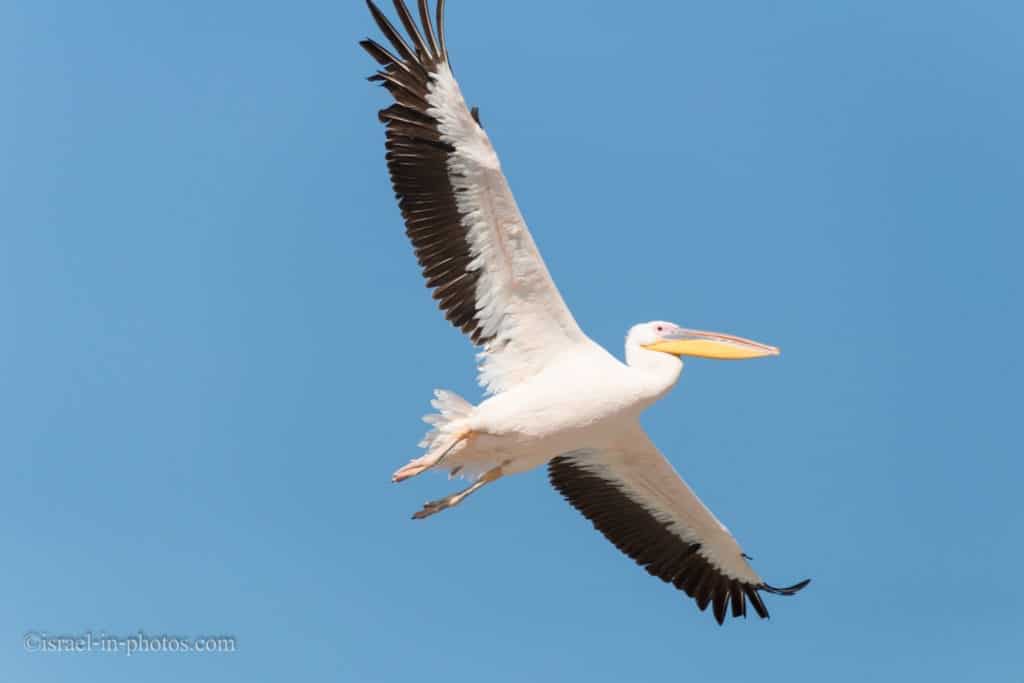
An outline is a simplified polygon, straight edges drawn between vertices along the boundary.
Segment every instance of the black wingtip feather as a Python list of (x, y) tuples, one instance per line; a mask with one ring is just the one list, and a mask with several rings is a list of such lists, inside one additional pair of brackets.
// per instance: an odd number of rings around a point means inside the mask
[(427, 39), (430, 45), (431, 51), (435, 58), (440, 58), (440, 51), (434, 33), (430, 18), (428, 0), (418, 0), (418, 6), (421, 22), (423, 24)]
[(408, 74), (407, 78), (416, 78), (404, 62), (381, 45), (371, 39), (365, 39), (359, 43), (364, 49), (379, 64), (390, 70), (395, 69), (405, 74)]
[(436, 8), (436, 23), (439, 47), (439, 58), (443, 61), (448, 62), (448, 56), (444, 26), (444, 14), (445, 0), (438, 0)]
[(414, 42), (419, 58), (424, 61), (429, 60), (431, 55), (416, 24), (403, 0), (392, 0), (401, 21), (407, 32)]
[(727, 606), (730, 596), (728, 589), (720, 589), (714, 591), (713, 600), (713, 608), (714, 616), (719, 625), (723, 624), (725, 619)]
[(738, 584), (732, 583), (730, 586), (730, 594), (732, 610), (732, 615), (735, 619), (741, 616), (746, 617), (745, 600), (741, 589)]
[(383, 66), (388, 66), (397, 64), (398, 60), (379, 44), (375, 41), (371, 39), (364, 39), (358, 43), (377, 63)]
[(769, 618), (769, 613), (759, 594), (756, 586), (748, 585), (744, 585), (743, 590), (753, 606), (759, 617), (765, 619)]
[(812, 581), (808, 578), (798, 583), (788, 587), (779, 588), (763, 583), (758, 587), (761, 589), (773, 594), (786, 596), (793, 595), (800, 591), (808, 585)]

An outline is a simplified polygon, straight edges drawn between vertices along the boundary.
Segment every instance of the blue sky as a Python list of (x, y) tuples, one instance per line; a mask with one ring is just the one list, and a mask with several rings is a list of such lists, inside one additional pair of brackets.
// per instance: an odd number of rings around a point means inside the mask
[[(415, 524), (408, 514), (457, 485), (433, 474), (394, 487), (388, 475), (416, 452), (432, 388), (445, 386), (478, 400), (470, 345), (441, 318), (423, 288), (386, 179), (377, 111), (386, 95), (363, 80), (373, 66), (355, 42), (375, 30), (362, 3), (346, 0), (272, 3), (14, 1), (0, 5), (0, 225), (0, 448), (7, 463), (0, 483), (2, 671), (16, 681), (487, 680), (621, 681), (678, 678), (706, 681), (1018, 680), (1024, 635), (1021, 527), (1021, 228), (1024, 223), (1024, 10), (1018, 2), (788, 2), (599, 4), (579, 1), (449, 2), (448, 41), (464, 93), (478, 106), (547, 263), (583, 328), (618, 354), (630, 324), (656, 318), (748, 336), (781, 346), (781, 358), (747, 363), (689, 362), (679, 387), (644, 419), (652, 436), (774, 584), (814, 579), (799, 597), (769, 599), (773, 619), (717, 624), (620, 555), (552, 491), (540, 471), (502, 481), (452, 512)], [(25, 632), (134, 634), (236, 635), (237, 653), (199, 655), (27, 654), (21, 644)]]

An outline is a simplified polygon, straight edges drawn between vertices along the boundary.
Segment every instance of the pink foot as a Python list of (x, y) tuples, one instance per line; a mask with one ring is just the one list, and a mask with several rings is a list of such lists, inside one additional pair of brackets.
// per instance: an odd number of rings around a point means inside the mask
[(422, 459), (417, 459), (410, 462), (398, 470), (392, 476), (392, 480), (395, 484), (420, 474), (432, 465), (423, 462)]

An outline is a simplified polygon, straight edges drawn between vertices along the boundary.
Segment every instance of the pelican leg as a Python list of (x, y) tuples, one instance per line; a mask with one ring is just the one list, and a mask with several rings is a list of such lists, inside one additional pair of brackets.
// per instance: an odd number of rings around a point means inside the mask
[(443, 510), (456, 506), (473, 493), (487, 484), (497, 480), (503, 476), (502, 467), (500, 466), (487, 471), (475, 482), (467, 488), (444, 498), (426, 503), (420, 511), (413, 514), (412, 519), (423, 519)]
[(392, 482), (397, 483), (403, 481), (419, 474), (439, 464), (457, 445), (472, 438), (473, 432), (468, 430), (459, 434), (454, 438), (442, 449), (436, 449), (419, 458), (414, 459), (398, 470), (392, 476)]

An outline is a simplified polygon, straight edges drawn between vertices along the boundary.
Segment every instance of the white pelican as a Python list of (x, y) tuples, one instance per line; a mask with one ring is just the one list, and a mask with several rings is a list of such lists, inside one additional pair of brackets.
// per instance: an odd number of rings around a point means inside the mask
[(387, 166), (406, 227), (427, 284), (448, 319), (479, 347), (479, 382), (490, 396), (476, 407), (453, 393), (438, 390), (432, 404), (439, 413), (423, 418), (433, 427), (420, 444), (427, 452), (394, 473), (396, 483), (433, 468), (473, 478), (471, 487), (425, 505), (413, 518), (421, 519), (461, 503), (467, 496), (499, 478), (547, 464), (551, 484), (610, 541), (649, 572), (693, 597), (702, 611), (712, 604), (714, 617), (721, 625), (730, 604), (733, 617), (746, 616), (747, 600), (762, 619), (769, 614), (758, 592), (791, 595), (809, 583), (808, 579), (784, 589), (770, 586), (754, 571), (734, 537), (700, 501), (647, 436), (638, 420), (641, 413), (675, 386), (683, 367), (680, 355), (725, 359), (745, 359), (778, 355), (778, 348), (734, 336), (693, 330), (658, 321), (636, 325), (627, 333), (624, 364), (583, 334), (555, 286), (520, 213), (477, 112), (468, 110), (449, 64), (443, 28), (444, 0), (438, 0), (434, 30), (427, 0), (418, 0), (419, 26), (402, 0), (393, 0), (407, 40), (370, 0), (367, 6), (395, 52), (369, 39), (360, 44), (383, 68), (371, 77), (389, 91), (396, 102), (378, 114), (386, 129)]

